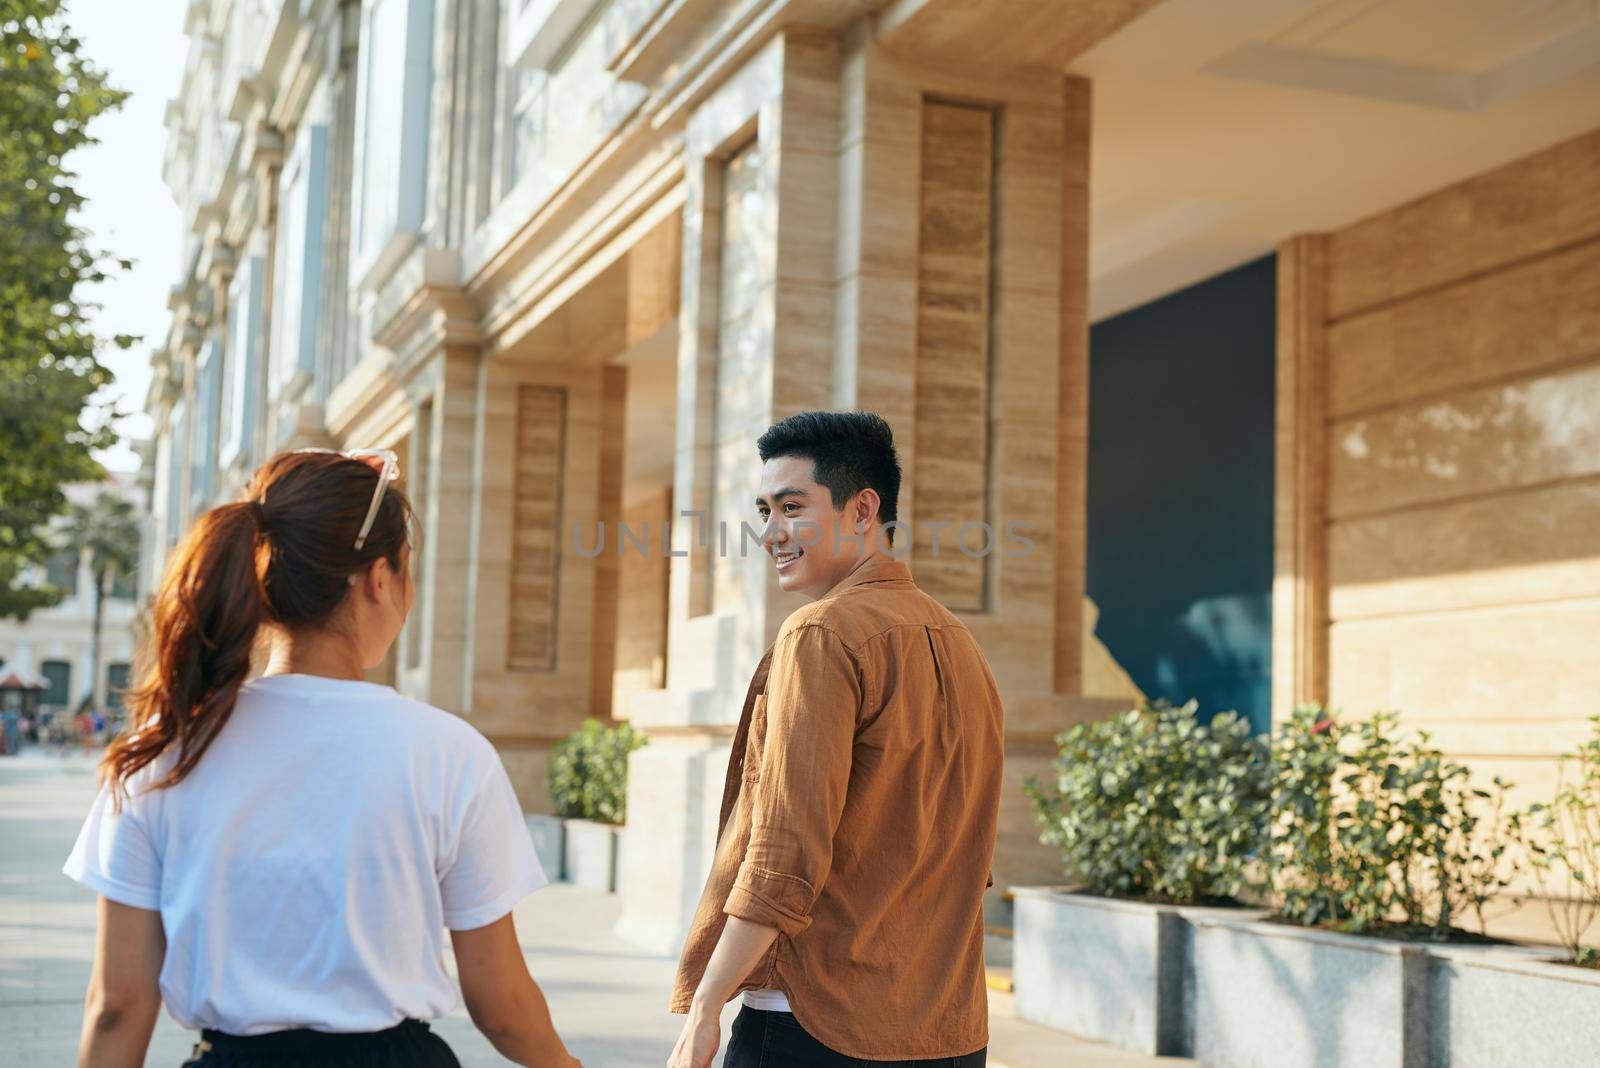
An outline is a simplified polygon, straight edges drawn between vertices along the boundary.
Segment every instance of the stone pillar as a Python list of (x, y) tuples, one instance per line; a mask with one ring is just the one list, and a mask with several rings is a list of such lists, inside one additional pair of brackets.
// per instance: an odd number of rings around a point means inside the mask
[[(242, 440), (241, 452), (246, 461), (238, 475), (248, 481), (255, 464), (272, 453), (267, 436), (269, 425), (267, 399), (270, 395), (271, 369), (270, 365), (272, 310), (276, 292), (275, 277), (276, 269), (279, 179), (284, 163), (284, 144), (282, 133), (259, 118), (252, 136), (252, 175), (255, 182), (256, 229), (259, 233), (262, 273), (260, 286), (261, 304), (259, 311), (260, 334), (255, 343), (257, 354), (253, 378), (245, 387), (246, 403), (257, 406), (254, 428), (256, 440)], [(235, 367), (232, 373), (239, 374), (243, 368)]]
[(680, 297), (679, 377), (666, 690), (634, 694), (629, 718), (652, 739), (631, 761), (629, 823), (622, 859), (623, 934), (667, 952), (679, 945), (709, 867), (728, 748), (751, 672), (784, 619), (801, 602), (781, 592), (760, 548), (742, 536), (760, 474), (754, 440), (777, 417), (832, 403), (838, 47), (834, 40), (790, 33), (773, 41), (702, 103), (688, 122)]
[(791, 34), (777, 40), (705, 100), (688, 122), (674, 515), (695, 511), (712, 524), (707, 539), (680, 523), (674, 533), (667, 688), (632, 699), (632, 718), (653, 740), (630, 764), (630, 827), (623, 858), (621, 931), (662, 950), (677, 946), (709, 865), (728, 746), (752, 667), (797, 601), (780, 593), (763, 558), (739, 559), (739, 520), (747, 518), (759, 468), (753, 440), (775, 418), (811, 407), (853, 407), (881, 412), (895, 428), (905, 475), (898, 513), (918, 531), (908, 555), (920, 585), (960, 614), (989, 655), (1007, 707), (1007, 768), (994, 872), (997, 885), (1059, 878), (1059, 858), (1042, 845), (1021, 786), (1027, 775), (1047, 773), (1056, 734), (1074, 722), (1107, 715), (1117, 704), (1083, 696), (1084, 471), (1087, 436), (1087, 280), (1089, 84), (1048, 69), (972, 69), (957, 58), (893, 54), (861, 22), (838, 41)]
[(1325, 345), (1326, 323), (1326, 237), (1302, 234), (1281, 245), (1278, 253), (1277, 382), (1274, 582), (1272, 600), (1273, 634), (1272, 715), (1275, 722), (1285, 717), (1299, 704), (1328, 699), (1328, 600), (1326, 500), (1327, 399)]
[(471, 498), (456, 506), (475, 519), (462, 544), (470, 547), (463, 581), (471, 627), (461, 658), (469, 718), (499, 749), (526, 811), (549, 812), (546, 767), (551, 747), (575, 730), (594, 709), (597, 672), (609, 672), (610, 633), (614, 631), (614, 600), (615, 528), (608, 523), (603, 551), (598, 543), (600, 521), (614, 510), (621, 439), (613, 430), (619, 381), (615, 371), (559, 351), (488, 357), (481, 362), (475, 393), (477, 428)]
[[(839, 143), (840, 191), (836, 403), (879, 411), (894, 424), (904, 469), (899, 517), (918, 529), (910, 560), (919, 584), (961, 616), (986, 650), (999, 683), (1007, 713), (1007, 765), (994, 875), (997, 885), (1059, 878), (1058, 858), (1038, 843), (1033, 814), (1020, 789), (1027, 776), (1048, 774), (1056, 734), (1072, 723), (1109, 714), (1118, 703), (1084, 697), (1084, 563), (1088, 364), (1087, 271), (1090, 84), (1049, 71), (972, 69), (952, 58), (887, 51), (863, 25), (845, 37)], [(962, 524), (983, 524), (990, 531), (987, 556), (976, 526), (963, 542)]]
[(417, 564), (417, 600), (411, 625), (418, 628), (415, 636), (408, 634), (401, 676), (402, 688), (423, 701), (459, 713), (468, 707), (467, 691), (471, 528), (474, 491), (472, 475), (476, 446), (479, 359), (476, 347), (446, 344), (416, 370), (407, 387), (415, 418), (412, 436), (411, 479), (421, 533), (421, 557)]
[(331, 27), (336, 65), (329, 75), (329, 149), (327, 203), (323, 232), (322, 274), (317, 339), (319, 358), (319, 400), (350, 371), (360, 350), (349, 285), (356, 118), (358, 93), (358, 59), (362, 0), (342, 0)]

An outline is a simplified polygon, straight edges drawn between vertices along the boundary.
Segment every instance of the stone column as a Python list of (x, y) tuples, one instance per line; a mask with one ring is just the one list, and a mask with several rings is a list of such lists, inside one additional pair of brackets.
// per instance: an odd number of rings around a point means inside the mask
[[(254, 427), (257, 441), (242, 441), (241, 451), (247, 461), (239, 475), (248, 481), (253, 465), (271, 454), (266, 437), (269, 427), (267, 399), (269, 395), (272, 310), (276, 291), (274, 280), (276, 269), (279, 177), (284, 163), (284, 144), (282, 132), (260, 120), (253, 134), (252, 176), (255, 182), (256, 228), (261, 233), (261, 307), (259, 311), (260, 334), (256, 341), (257, 358), (255, 362), (253, 381), (246, 385), (246, 403), (257, 406)], [(235, 368), (233, 373), (238, 374), (243, 369)]]
[(450, 711), (463, 712), (469, 706), (467, 649), (469, 625), (470, 554), (476, 442), (479, 359), (476, 347), (446, 343), (414, 371), (406, 385), (414, 416), (411, 465), (414, 501), (422, 534), (413, 625), (418, 632), (408, 636), (400, 675), (403, 689), (422, 700)]
[(607, 400), (617, 384), (602, 366), (542, 355), (539, 360), (493, 357), (482, 362), (477, 392), (478, 435), (469, 574), (471, 631), (464, 655), (472, 721), (498, 747), (526, 811), (548, 813), (547, 764), (550, 748), (580, 726), (591, 709), (597, 668), (597, 619), (611, 611), (603, 591), (601, 558), (607, 554), (615, 564), (614, 529), (607, 529), (604, 551), (597, 544), (599, 522), (612, 506), (602, 498), (621, 442), (608, 433)]
[(1272, 601), (1273, 630), (1272, 715), (1275, 722), (1287, 716), (1298, 704), (1328, 700), (1328, 603), (1326, 498), (1327, 402), (1325, 344), (1326, 322), (1326, 237), (1302, 234), (1282, 244), (1278, 253), (1277, 382), (1274, 579)]
[(327, 207), (323, 231), (322, 275), (317, 340), (321, 363), (318, 392), (320, 396), (342, 380), (353, 365), (360, 349), (357, 339), (357, 316), (352, 314), (349, 282), (356, 113), (357, 109), (361, 0), (342, 0), (329, 30), (334, 38), (331, 50), (337, 61), (329, 79), (330, 115)]
[(751, 673), (782, 621), (801, 602), (778, 590), (772, 569), (741, 527), (754, 522), (752, 499), (760, 476), (754, 440), (775, 418), (831, 403), (838, 65), (837, 41), (790, 33), (772, 42), (703, 102), (688, 121), (679, 324), (679, 378), (671, 569), (669, 584), (667, 689), (633, 695), (629, 718), (652, 738), (631, 760), (629, 822), (622, 859), (623, 933), (666, 952), (679, 944), (710, 864), (728, 746)]
[(879, 411), (894, 424), (904, 470), (899, 516), (917, 530), (909, 558), (919, 585), (960, 615), (986, 650), (1001, 688), (1007, 714), (1007, 765), (994, 873), (997, 885), (1057, 879), (1060, 864), (1042, 845), (1021, 785), (1029, 775), (1047, 776), (1056, 734), (1072, 723), (1108, 714), (1116, 704), (1083, 696), (1085, 491), (1088, 369), (1087, 271), (1090, 84), (1046, 70), (972, 68), (957, 57), (890, 52), (862, 25), (845, 37), (839, 141), (840, 191), (836, 403)]

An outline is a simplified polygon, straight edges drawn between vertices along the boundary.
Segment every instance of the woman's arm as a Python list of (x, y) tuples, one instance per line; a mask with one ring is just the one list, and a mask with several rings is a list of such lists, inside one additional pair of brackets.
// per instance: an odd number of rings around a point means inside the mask
[(80, 1068), (140, 1068), (144, 1063), (148, 1045), (161, 1005), (159, 981), (166, 945), (160, 912), (118, 904), (101, 896), (99, 902), (97, 941), (93, 969), (87, 993), (78, 1063)]
[(519, 1065), (541, 1068), (582, 1068), (568, 1052), (555, 1030), (544, 995), (529, 973), (518, 939), (511, 913), (481, 928), (450, 932), (465, 1004), (476, 1026), (501, 1054)]

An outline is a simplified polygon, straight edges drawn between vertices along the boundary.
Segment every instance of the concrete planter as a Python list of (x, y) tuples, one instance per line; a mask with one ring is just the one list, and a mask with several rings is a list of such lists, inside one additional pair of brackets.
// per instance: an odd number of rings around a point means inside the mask
[(556, 816), (537, 814), (525, 814), (526, 823), (539, 861), (550, 881), (554, 882), (562, 880), (564, 873), (565, 821)]
[(1203, 1064), (1243, 1068), (1275, 1068), (1301, 1064), (1329, 1068), (1426, 1068), (1430, 1063), (1427, 1043), (1429, 951), (1417, 945), (1260, 922), (1211, 917), (1197, 920), (1194, 926), (1194, 1043), (1189, 1053)]
[(609, 893), (616, 889), (616, 868), (618, 827), (587, 820), (569, 819), (565, 823), (564, 871), (566, 880), (578, 886)]
[(1595, 1063), (1600, 1056), (1600, 971), (1551, 962), (1549, 947), (1429, 947), (1429, 993), (1428, 1064), (1464, 1068), (1498, 1068), (1507, 1064), (1525, 1068), (1553, 1068)]
[(1192, 924), (1213, 917), (1260, 917), (1259, 910), (1201, 908), (1147, 904), (1072, 893), (1046, 887), (1012, 888), (1015, 899), (1013, 961), (1016, 1012), (1021, 1018), (1147, 1054), (1186, 1054), (1192, 1044), (1194, 995), (1191, 985)]

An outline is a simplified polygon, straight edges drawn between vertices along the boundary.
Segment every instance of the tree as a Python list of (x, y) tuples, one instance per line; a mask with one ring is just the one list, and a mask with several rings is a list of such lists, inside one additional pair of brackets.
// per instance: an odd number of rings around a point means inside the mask
[(93, 617), (90, 652), (91, 698), (96, 709), (105, 706), (105, 696), (101, 678), (101, 642), (105, 599), (109, 597), (118, 579), (136, 574), (140, 552), (140, 528), (133, 505), (117, 493), (102, 489), (88, 505), (75, 504), (71, 506), (62, 544), (77, 560), (88, 555), (93, 579)]
[[(62, 0), (0, 0), (0, 263), (0, 523), (0, 617), (25, 618), (34, 609), (54, 602), (54, 590), (18, 586), (24, 568), (42, 563), (51, 550), (47, 524), (66, 510), (65, 483), (99, 480), (105, 474), (91, 452), (116, 440), (108, 417), (86, 426), (84, 415), (112, 375), (97, 359), (100, 343), (87, 321), (93, 306), (79, 298), (80, 287), (104, 279), (111, 264), (72, 219), (83, 198), (75, 190), (76, 175), (65, 167), (70, 152), (94, 141), (85, 130), (93, 117), (120, 105), (126, 94), (107, 87), (104, 75), (80, 56), (81, 43), (65, 25)], [(125, 349), (136, 339), (118, 335), (112, 342)]]

